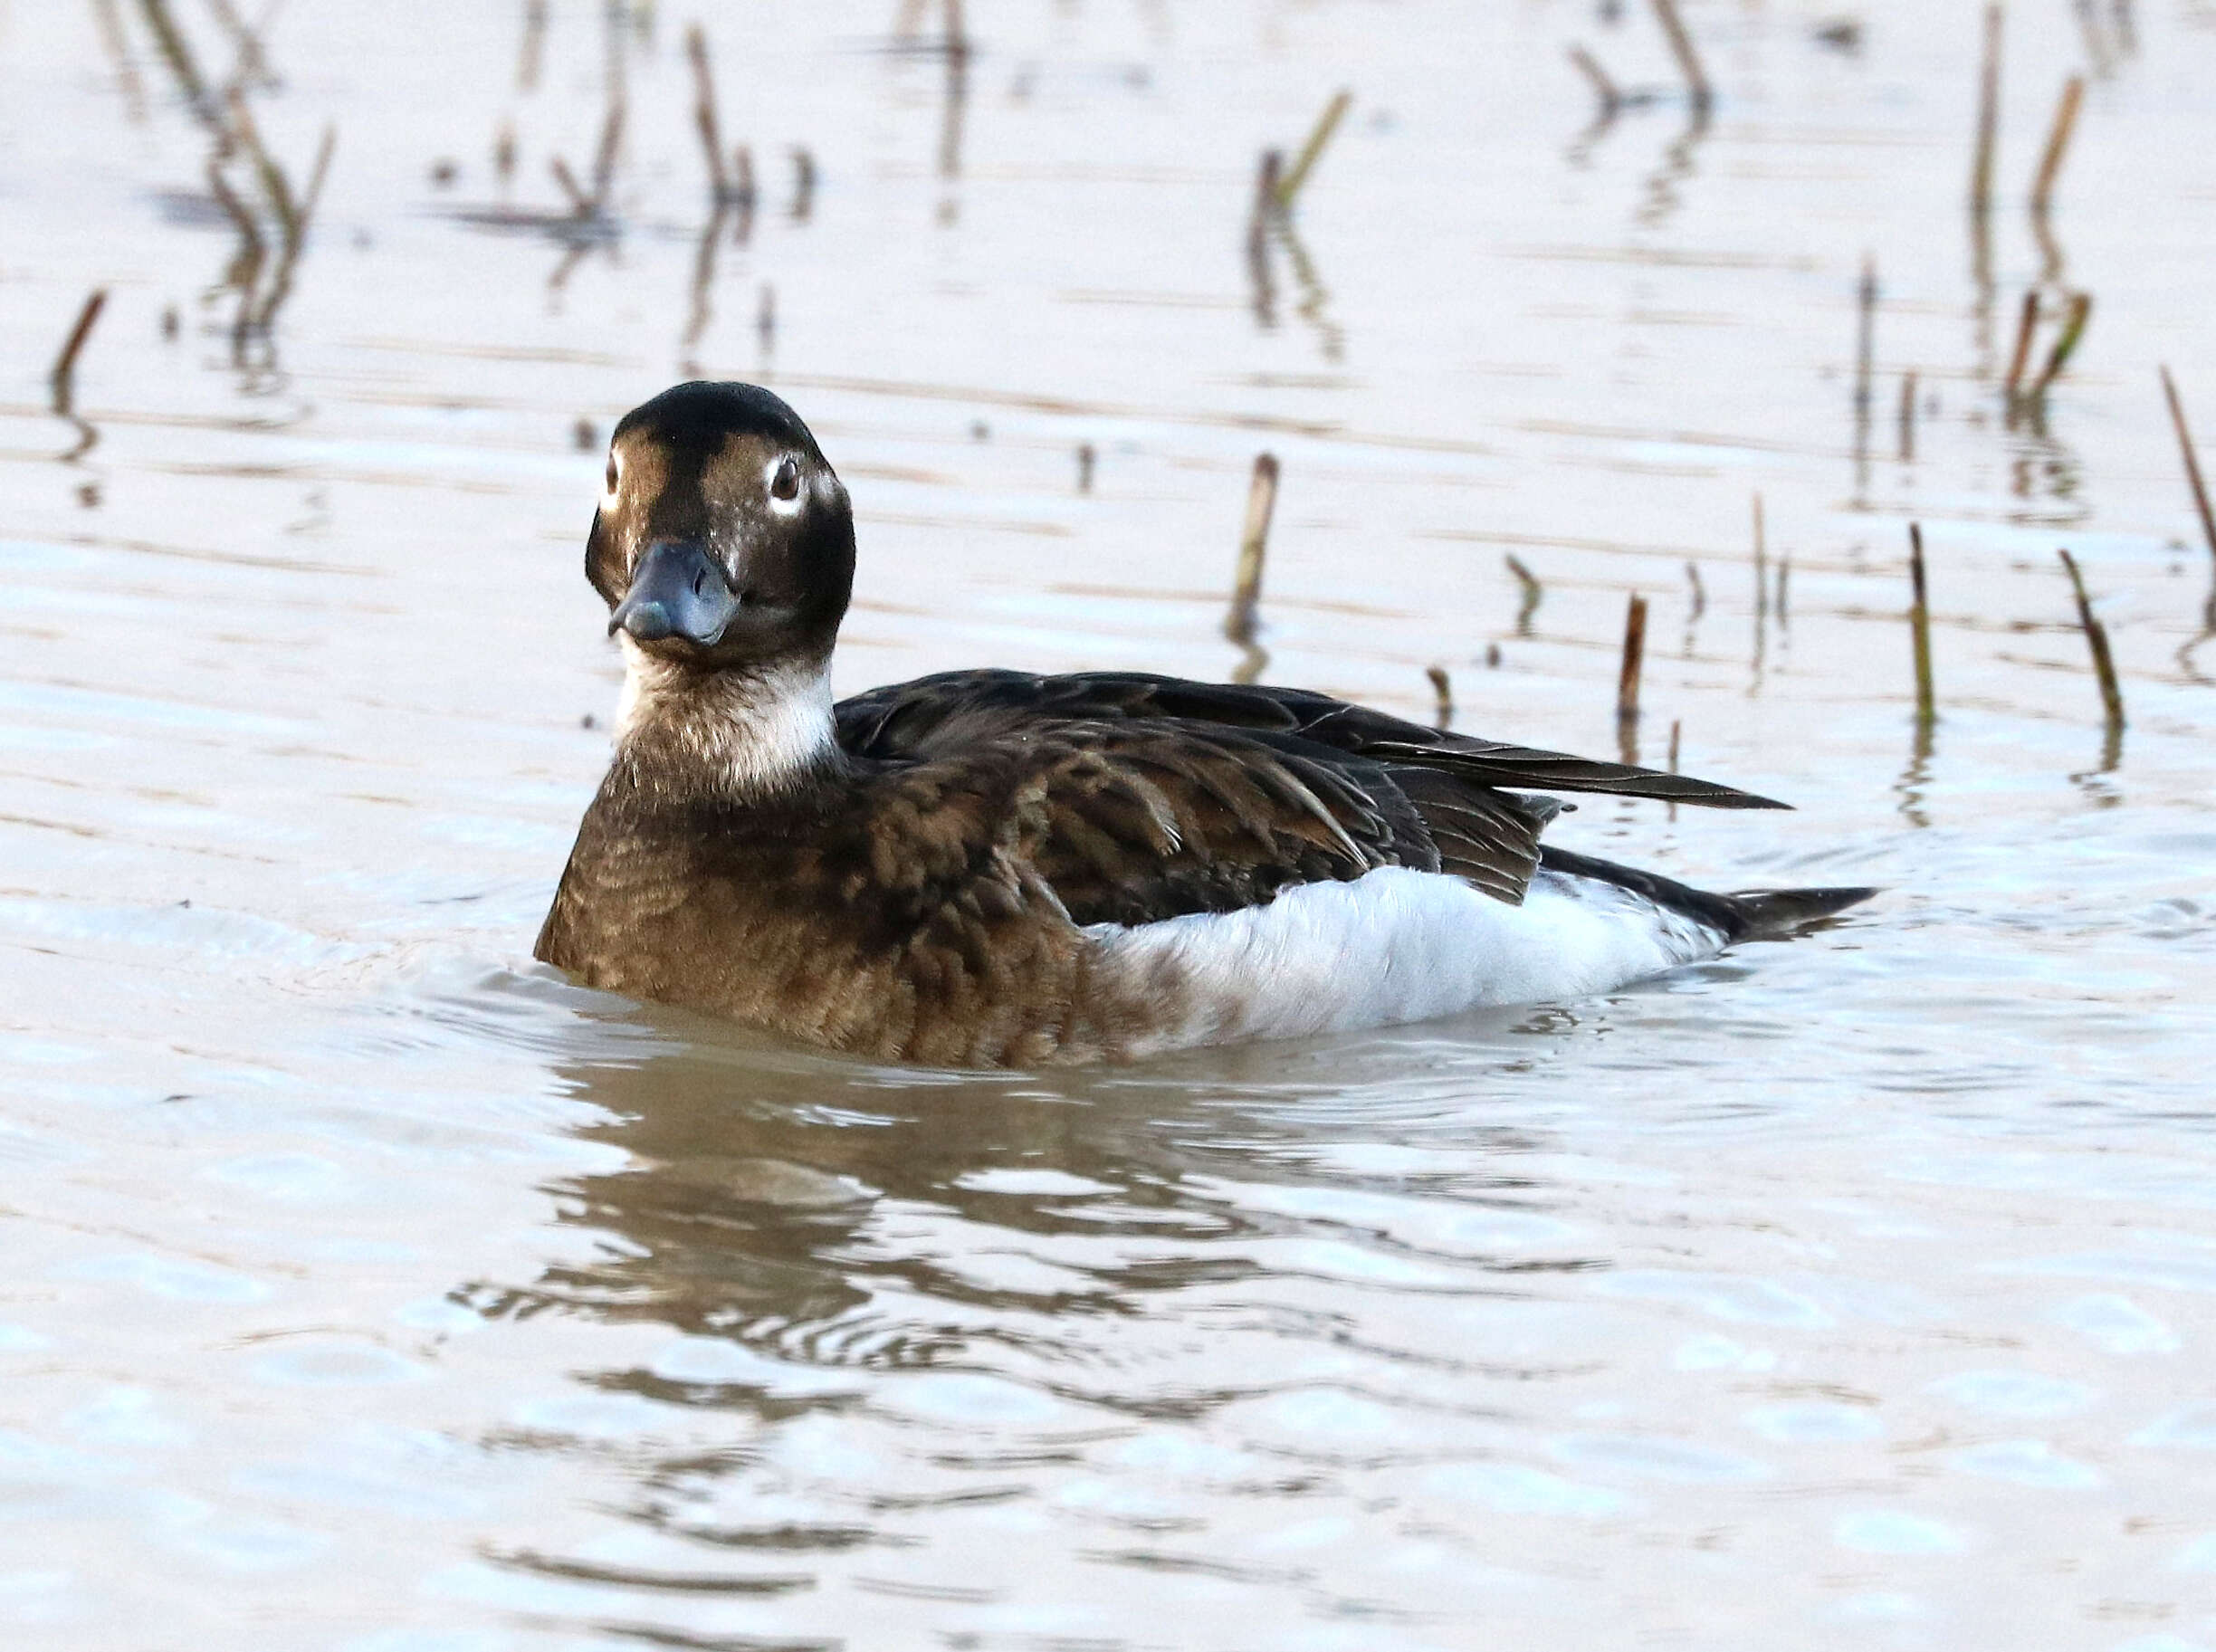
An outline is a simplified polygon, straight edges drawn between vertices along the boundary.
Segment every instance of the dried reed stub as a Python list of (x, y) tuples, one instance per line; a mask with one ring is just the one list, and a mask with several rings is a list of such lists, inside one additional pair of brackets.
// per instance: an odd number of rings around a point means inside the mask
[(1223, 628), (1225, 636), (1242, 645), (1250, 645), (1255, 635), (1268, 536), (1280, 475), (1279, 463), (1274, 454), (1266, 452), (1256, 456), (1235, 576), (1235, 587)]
[(1290, 212), (1300, 192), (1352, 104), (1352, 92), (1343, 89), (1335, 93), (1315, 124), (1290, 167), (1285, 169), (1276, 186), (1278, 206)]
[(2031, 215), (2041, 221), (2049, 215), (2054, 186), (2058, 177), (2078, 114), (2084, 92), (2084, 78), (2073, 75), (2065, 84), (2035, 179), (2030, 200)]
[(805, 223), (810, 219), (818, 175), (816, 160), (811, 150), (805, 147), (795, 147), (791, 152), (794, 172), (794, 192), (788, 215), (794, 223)]
[(2010, 368), (2003, 387), (2005, 401), (2011, 406), (2019, 400), (2023, 374), (2028, 364), (2035, 331), (2039, 319), (2040, 301), (2038, 288), (2026, 291), (2020, 314), (2018, 329), (2011, 355)]
[(684, 44), (694, 82), (695, 97), (694, 119), (709, 171), (712, 200), (720, 205), (734, 197), (731, 181), (724, 158), (706, 33), (697, 22), (688, 27)]
[(2210, 500), (2181, 399), (2167, 365), (2161, 367), (2161, 377), (2173, 429), (2177, 437), (2187, 477), (2212, 560), (2216, 559), (2216, 513), (2212, 513)]
[(1504, 558), (1506, 568), (1518, 582), (1520, 592), (1516, 625), (1519, 635), (1529, 635), (1531, 618), (1543, 599), (1544, 588), (1538, 578), (1513, 553)]
[(2050, 387), (2075, 352), (2085, 332), (2092, 309), (2092, 299), (2089, 293), (2080, 291), (2069, 294), (2061, 327), (2045, 366), (2026, 394), (2027, 402), (2036, 403), (2044, 397)]
[(108, 288), (93, 289), (83, 303), (49, 375), (54, 411), (57, 415), (67, 415), (73, 410), (75, 365), (108, 300)]
[(1092, 443), (1080, 444), (1076, 450), (1077, 490), (1080, 493), (1089, 493), (1093, 489), (1096, 463), (1096, 452)]
[(2121, 730), (2125, 722), (2124, 705), (2108, 636), (2105, 625), (2093, 611), (2078, 565), (2068, 549), (2057, 552), (2071, 583), (2080, 625), (2087, 642), (2108, 727), (2113, 731)]
[(1617, 696), (1617, 718), (1621, 730), (1636, 725), (1639, 716), (1639, 694), (1643, 665), (1648, 605), (1643, 596), (1635, 593), (1629, 598)]
[(1433, 690), (1435, 701), (1435, 726), (1443, 731), (1450, 728), (1456, 712), (1450, 676), (1444, 667), (1436, 664), (1426, 667), (1426, 673)]
[(1920, 523), (1910, 523), (1912, 604), (1909, 615), (1911, 627), (1917, 721), (1921, 727), (1929, 727), (1936, 719), (1930, 631), (1926, 568)]

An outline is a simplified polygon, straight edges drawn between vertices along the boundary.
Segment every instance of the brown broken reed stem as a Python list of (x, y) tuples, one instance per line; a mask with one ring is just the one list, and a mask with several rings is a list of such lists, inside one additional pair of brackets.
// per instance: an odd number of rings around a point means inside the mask
[(2049, 215), (2054, 186), (2058, 177), (2081, 104), (2084, 89), (2083, 77), (2072, 76), (2063, 89), (2030, 195), (2030, 211), (2034, 217), (2042, 221)]
[(2092, 305), (2091, 295), (2084, 292), (2074, 292), (2069, 295), (2063, 322), (2046, 365), (2027, 393), (2027, 399), (2035, 402), (2045, 396), (2050, 385), (2073, 355), (2085, 330)]
[(1527, 629), (1530, 618), (1543, 598), (1543, 586), (1533, 572), (1514, 553), (1504, 556), (1505, 566), (1519, 583), (1520, 597), (1517, 623), (1519, 630)]
[(155, 37), (158, 49), (167, 64), (185, 98), (203, 122), (213, 127), (220, 124), (204, 78), (170, 13), (166, 0), (140, 0), (140, 10)]
[(1677, 13), (1675, 0), (1653, 0), (1653, 8), (1686, 85), (1688, 100), (1696, 114), (1705, 116), (1713, 107), (1714, 94), (1689, 35)]
[(2173, 428), (2177, 436), (2188, 480), (2211, 559), (2216, 559), (2216, 512), (2212, 512), (2211, 503), (2180, 396), (2169, 369), (2165, 365), (2159, 369)]
[(2057, 552), (2070, 579), (2082, 630), (2087, 638), (2108, 725), (2113, 730), (2121, 729), (2126, 721), (2109, 640), (2104, 625), (2093, 613), (2079, 568), (2067, 549)]
[(794, 167), (794, 194), (788, 215), (795, 223), (808, 221), (812, 211), (812, 202), (817, 177), (817, 165), (811, 150), (805, 147), (795, 147), (790, 153)]
[(2002, 33), (2002, 10), (1998, 4), (1988, 4), (1985, 12), (1977, 130), (1972, 173), (1970, 201), (1972, 215), (1981, 220), (1990, 214), (1997, 146), (1997, 133), (2000, 110), (2000, 65)]
[(1583, 46), (1571, 46), (1568, 54), (1571, 62), (1585, 76), (1593, 88), (1600, 108), (1599, 120), (1604, 122), (1613, 119), (1622, 106), (1621, 93), (1595, 58)]
[(321, 193), (335, 147), (335, 126), (326, 125), (306, 187), (289, 216), (281, 221), (281, 249), (268, 286), (252, 318), (253, 326), (267, 329), (289, 296), (294, 270), (305, 243), (307, 232)]
[(1909, 524), (1911, 549), (1910, 568), (1913, 600), (1910, 613), (1918, 724), (1926, 728), (1936, 720), (1931, 648), (1926, 570), (1920, 523)]
[(1435, 693), (1435, 726), (1443, 731), (1451, 725), (1456, 710), (1452, 693), (1451, 679), (1444, 667), (1434, 664), (1426, 668), (1426, 673)]
[(695, 124), (705, 152), (713, 201), (721, 205), (731, 197), (731, 183), (723, 156), (708, 45), (704, 30), (696, 23), (689, 26), (686, 36), (686, 51), (695, 84)]
[(1918, 375), (1913, 368), (1903, 375), (1897, 417), (1897, 443), (1899, 461), (1904, 463), (1914, 463), (1915, 450), (1915, 400)]
[(1617, 713), (1619, 728), (1636, 723), (1639, 714), (1639, 690), (1643, 664), (1648, 604), (1644, 597), (1635, 593), (1629, 599), (1617, 697)]
[(2004, 397), (2011, 406), (2018, 398), (2023, 373), (2028, 362), (2033, 337), (2039, 317), (2039, 296), (2037, 288), (2026, 291), (2020, 312), (2018, 329), (2009, 371), (2004, 386)]
[(223, 174), (220, 161), (212, 156), (206, 163), (205, 174), (213, 197), (224, 210), (240, 237), (240, 247), (226, 272), (226, 282), (246, 294), (257, 281), (265, 255), (265, 245), (259, 227), (252, 215)]
[(243, 92), (234, 85), (228, 93), (227, 104), (232, 131), (246, 149), (257, 177), (277, 219), (283, 238), (289, 243), (297, 237), (299, 213), (285, 177), (263, 143)]
[(1685, 566), (1691, 591), (1691, 601), (1688, 620), (1696, 620), (1705, 613), (1705, 588), (1697, 564), (1689, 559)]
[(1222, 629), (1228, 639), (1242, 644), (1251, 644), (1255, 633), (1268, 535), (1279, 480), (1279, 463), (1274, 454), (1258, 454), (1254, 465), (1235, 578), (1235, 590)]
[(73, 406), (73, 376), (78, 358), (107, 301), (108, 289), (99, 288), (91, 291), (84, 302), (51, 371), (50, 379), (55, 414), (68, 415)]
[(1297, 196), (1351, 105), (1352, 92), (1343, 89), (1335, 93), (1312, 129), (1300, 152), (1278, 183), (1276, 192), (1278, 205), (1288, 211), (1294, 206)]

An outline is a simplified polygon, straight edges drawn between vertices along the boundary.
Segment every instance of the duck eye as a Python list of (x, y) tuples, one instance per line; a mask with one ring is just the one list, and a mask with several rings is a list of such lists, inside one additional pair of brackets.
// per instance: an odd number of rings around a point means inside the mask
[(606, 491), (612, 495), (617, 489), (619, 474), (618, 461), (612, 452), (608, 459), (605, 476)]
[(782, 500), (790, 500), (797, 497), (799, 488), (799, 467), (794, 459), (788, 456), (779, 463), (771, 479), (770, 491), (773, 497)]

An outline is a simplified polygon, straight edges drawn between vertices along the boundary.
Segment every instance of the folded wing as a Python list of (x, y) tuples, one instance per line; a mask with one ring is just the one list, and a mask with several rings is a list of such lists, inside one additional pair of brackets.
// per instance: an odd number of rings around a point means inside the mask
[(1727, 807), (1784, 807), (1712, 782), (1441, 732), (1305, 691), (1189, 682), (1132, 673), (1040, 676), (1005, 671), (949, 673), (866, 692), (836, 708), (838, 740), (852, 755), (894, 770), (947, 766), (1018, 781), (1023, 855), (1078, 922), (1138, 923), (1194, 912), (1224, 912), (1265, 902), (1289, 884), (1352, 878), (1384, 864), (1453, 874), (1508, 903), (1519, 903), (1540, 859), (1539, 833), (1562, 806), (1520, 788), (1609, 793)]

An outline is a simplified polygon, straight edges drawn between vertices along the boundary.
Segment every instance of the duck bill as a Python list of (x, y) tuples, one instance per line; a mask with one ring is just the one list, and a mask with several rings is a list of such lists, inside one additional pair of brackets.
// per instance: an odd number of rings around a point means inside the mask
[(611, 616), (610, 635), (620, 630), (643, 644), (677, 637), (703, 647), (719, 642), (741, 606), (719, 562), (696, 540), (660, 540), (650, 545), (636, 565), (626, 597)]

